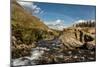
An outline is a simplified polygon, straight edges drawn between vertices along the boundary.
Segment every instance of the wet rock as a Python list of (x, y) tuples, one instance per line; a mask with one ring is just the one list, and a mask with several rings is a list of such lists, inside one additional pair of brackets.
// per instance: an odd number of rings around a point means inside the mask
[(51, 40), (41, 40), (36, 43), (38, 47), (46, 48), (51, 49), (58, 47), (60, 47), (61, 43), (61, 41), (57, 38), (55, 38)]
[(30, 56), (31, 54), (31, 49), (35, 47), (35, 44), (28, 45), (24, 44), (18, 44), (20, 45), (16, 44), (11, 47), (12, 48), (11, 53), (12, 51), (12, 57), (13, 59), (22, 57), (26, 56)]
[(95, 42), (94, 44), (91, 40), (91, 42), (85, 42), (81, 47), (80, 45), (80, 49), (84, 49), (91, 50), (95, 51), (96, 47)]
[(94, 42), (93, 41), (91, 42), (87, 42), (86, 44), (88, 49), (95, 50), (96, 46)]
[(94, 39), (92, 35), (90, 34), (85, 34), (84, 37), (84, 41), (87, 42), (95, 40)]
[(85, 59), (85, 57), (81, 57), (80, 60), (84, 61)]
[(96, 53), (94, 52), (90, 52), (91, 55), (92, 53), (92, 55)]
[(68, 54), (72, 54), (72, 51), (68, 51)]
[(96, 60), (94, 59), (96, 58), (92, 57), (87, 58), (92, 61), (92, 60)]
[(29, 65), (31, 63), (29, 59), (25, 58), (20, 58), (16, 59), (13, 59), (13, 63), (12, 61), (13, 65), (14, 66), (18, 66), (25, 65)]
[(40, 59), (41, 56), (42, 58), (42, 54), (45, 52), (43, 50), (35, 48), (33, 48), (31, 54), (31, 56), (27, 56), (15, 59), (13, 59), (12, 64), (13, 62), (13, 66), (28, 65), (33, 65), (31, 64), (35, 65), (39, 63)]
[(79, 57), (77, 56), (72, 57), (75, 58), (75, 59)]

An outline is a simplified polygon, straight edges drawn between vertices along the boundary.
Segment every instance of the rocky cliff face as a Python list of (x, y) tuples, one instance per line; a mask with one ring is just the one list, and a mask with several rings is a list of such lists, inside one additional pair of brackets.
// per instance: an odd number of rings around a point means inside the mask
[[(91, 45), (94, 46), (95, 44), (95, 36), (94, 36), (91, 34), (86, 32), (80, 28), (81, 29), (75, 28), (68, 28), (70, 29), (66, 29), (62, 32), (60, 37), (59, 38), (63, 43), (66, 48), (71, 49), (82, 46), (83, 45), (86, 43), (91, 42)], [(89, 44), (88, 46), (90, 46)]]

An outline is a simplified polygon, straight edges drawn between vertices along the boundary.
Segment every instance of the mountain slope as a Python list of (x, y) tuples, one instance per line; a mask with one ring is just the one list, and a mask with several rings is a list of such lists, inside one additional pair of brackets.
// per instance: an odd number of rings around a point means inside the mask
[[(19, 5), (16, 1), (17, 0), (12, 0), (11, 3), (12, 1), (11, 8), (12, 8), (11, 11), (11, 29), (12, 35), (11, 33), (12, 38), (11, 36), (12, 41), (11, 46), (12, 52), (11, 50), (12, 54), (12, 58), (17, 58), (25, 56), (30, 55), (31, 48), (32, 48), (36, 47), (37, 46), (33, 43), (41, 39), (47, 39), (45, 38), (49, 39), (51, 36), (55, 36), (54, 35), (55, 32), (54, 32), (47, 27), (41, 20), (40, 22), (40, 19), (34, 16), (33, 16), (29, 13), (24, 10), (24, 8)], [(50, 32), (51, 30), (51, 34)]]
[(17, 25), (22, 26), (20, 27), (30, 28), (34, 28), (47, 29), (48, 27), (47, 26), (43, 24), (44, 23), (39, 20), (41, 19), (36, 18), (38, 17), (33, 16), (27, 12), (14, 0), (12, 2), (12, 6), (11, 4), (12, 8), (12, 12), (11, 10), (12, 14), (11, 17), (12, 25), (16, 26)]

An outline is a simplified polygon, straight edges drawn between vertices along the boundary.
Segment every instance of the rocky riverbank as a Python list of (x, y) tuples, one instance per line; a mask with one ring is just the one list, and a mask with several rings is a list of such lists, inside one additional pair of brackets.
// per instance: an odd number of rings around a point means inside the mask
[[(36, 42), (35, 45), (37, 46), (36, 48), (32, 48), (31, 53), (31, 55), (29, 56), (22, 57), (15, 59), (12, 60), (12, 64), (13, 66), (28, 65), (34, 65), (49, 64), (54, 64), (63, 63), (67, 63), (82, 62), (95, 61), (96, 59), (95, 55), (96, 55), (95, 48), (96, 47), (92, 45), (94, 44), (90, 41), (91, 42), (87, 42), (81, 43), (83, 42), (78, 41), (79, 42), (78, 44), (80, 45), (76, 46), (77, 44), (73, 42), (77, 42), (77, 39), (76, 41), (71, 40), (70, 42), (66, 42), (66, 43), (65, 45), (63, 41), (62, 42), (60, 38), (55, 38), (51, 40), (41, 40)], [(74, 47), (72, 48), (66, 47), (66, 44), (68, 45), (68, 44), (75, 45), (70, 47)]]
[(35, 65), (48, 64), (52, 64), (65, 63), (69, 63), (80, 62), (84, 62), (95, 61), (96, 57), (95, 59), (95, 50), (91, 50), (81, 49), (69, 50), (65, 50), (58, 48), (55, 47), (52, 49), (45, 48), (39, 47), (35, 48), (33, 48), (31, 54), (31, 56), (28, 56), (15, 59), (12, 60), (12, 64), (13, 66), (28, 65)]

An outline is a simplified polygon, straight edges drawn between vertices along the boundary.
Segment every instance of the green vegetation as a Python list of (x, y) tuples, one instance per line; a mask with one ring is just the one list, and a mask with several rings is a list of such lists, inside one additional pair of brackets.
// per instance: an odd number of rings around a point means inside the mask
[(45, 38), (49, 35), (50, 35), (48, 32), (48, 27), (44, 24), (42, 24), (44, 23), (39, 20), (41, 19), (36, 18), (38, 17), (33, 16), (30, 14), (26, 12), (25, 11), (15, 0), (13, 0), (12, 7), (11, 23), (12, 29), (12, 35), (16, 37), (16, 38), (21, 40), (22, 42), (26, 44), (30, 44), (34, 41), (39, 40)]
[(75, 25), (72, 26), (79, 27), (95, 27), (96, 23), (95, 25), (95, 22), (88, 21), (88, 22), (79, 23)]
[[(12, 37), (12, 46), (10, 47), (14, 48), (12, 50), (12, 58), (17, 58), (22, 56), (26, 56), (30, 54), (31, 47), (32, 49), (34, 45), (35, 47), (35, 44), (32, 44), (35, 42), (42, 39), (42, 40), (47, 39), (51, 39), (58, 35), (58, 32), (55, 31), (50, 29), (41, 21), (40, 20), (40, 19), (34, 16), (33, 16), (29, 13), (24, 10), (24, 8), (19, 5), (16, 1), (17, 0), (12, 0), (12, 3), (11, 8), (12, 6), (11, 13), (11, 21)], [(23, 47), (24, 46), (25, 47), (23, 48), (22, 48)], [(22, 47), (20, 48), (20, 47), (20, 46)], [(22, 46), (21, 45), (23, 45), (23, 46)]]

